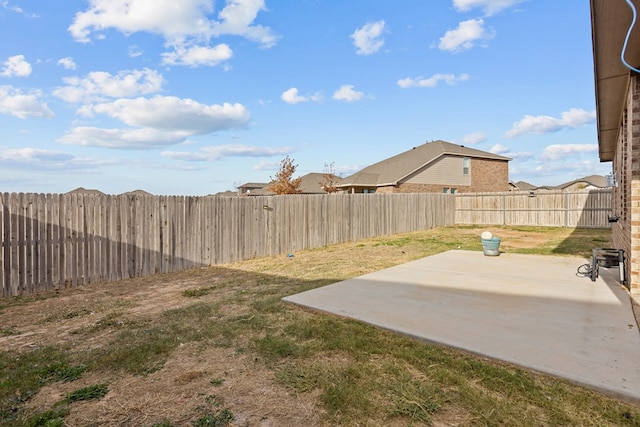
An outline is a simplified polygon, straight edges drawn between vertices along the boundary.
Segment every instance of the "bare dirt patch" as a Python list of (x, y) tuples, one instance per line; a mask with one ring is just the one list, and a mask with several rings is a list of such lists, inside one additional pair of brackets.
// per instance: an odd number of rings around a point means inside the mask
[[(178, 346), (160, 370), (145, 376), (118, 373), (91, 373), (72, 383), (58, 382), (44, 388), (28, 402), (27, 411), (44, 412), (73, 390), (93, 384), (109, 383), (109, 392), (102, 400), (95, 402), (80, 402), (71, 406), (71, 413), (66, 419), (67, 425), (79, 426), (100, 425), (143, 426), (170, 422), (172, 426), (190, 426), (197, 414), (212, 413), (228, 408), (235, 415), (234, 425), (265, 426), (300, 425), (317, 425), (319, 411), (315, 397), (295, 396), (274, 381), (273, 371), (251, 354), (238, 352), (237, 348), (223, 348), (203, 342), (193, 342)], [(25, 297), (24, 301), (0, 311), (0, 323), (20, 333), (0, 337), (0, 347), (20, 352), (48, 345), (69, 344), (75, 353), (106, 345), (111, 336), (135, 322), (146, 322), (168, 309), (175, 309), (194, 303), (194, 299), (183, 296), (185, 291), (211, 287), (212, 293), (205, 298), (223, 300), (243, 291), (236, 286), (214, 287), (228, 271), (221, 269), (204, 269), (105, 284), (100, 284), (38, 297)], [(238, 316), (247, 311), (245, 305), (224, 306), (220, 314)], [(109, 318), (109, 326), (92, 331), (92, 327)]]

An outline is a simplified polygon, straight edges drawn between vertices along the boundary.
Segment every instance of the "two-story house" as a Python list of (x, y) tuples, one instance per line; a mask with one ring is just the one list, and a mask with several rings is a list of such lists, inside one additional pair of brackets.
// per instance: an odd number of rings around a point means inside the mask
[(466, 192), (509, 192), (508, 163), (511, 158), (439, 140), (429, 142), (369, 166), (354, 174), (343, 179), (337, 187), (343, 191), (351, 193), (397, 193), (420, 192), (443, 192), (447, 193)]

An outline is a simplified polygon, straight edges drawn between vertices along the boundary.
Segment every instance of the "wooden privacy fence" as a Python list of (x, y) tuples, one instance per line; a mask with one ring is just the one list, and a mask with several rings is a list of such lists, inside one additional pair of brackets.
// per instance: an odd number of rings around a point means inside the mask
[(442, 194), (351, 194), (238, 197), (198, 197), (172, 196), (2, 193), (0, 204), (0, 233), (2, 237), (0, 256), (0, 296), (4, 297), (180, 270), (193, 267), (207, 266), (258, 257), (283, 254), (326, 245), (378, 236), (450, 225), (454, 223), (454, 197)]
[(608, 188), (602, 190), (585, 190), (569, 192), (551, 191), (494, 193), (462, 193), (456, 195), (456, 224), (477, 224), (522, 225), (598, 228), (610, 228), (608, 217), (611, 213), (612, 193)]

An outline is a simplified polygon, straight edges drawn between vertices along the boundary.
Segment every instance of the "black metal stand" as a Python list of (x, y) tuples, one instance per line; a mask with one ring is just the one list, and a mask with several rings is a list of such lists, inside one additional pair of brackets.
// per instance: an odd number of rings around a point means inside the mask
[(599, 267), (603, 267), (607, 268), (615, 266), (619, 266), (619, 275), (621, 284), (627, 286), (625, 272), (625, 267), (624, 260), (625, 262), (624, 250), (609, 248), (595, 248), (592, 253), (591, 270), (591, 280), (594, 281), (598, 278), (599, 272)]

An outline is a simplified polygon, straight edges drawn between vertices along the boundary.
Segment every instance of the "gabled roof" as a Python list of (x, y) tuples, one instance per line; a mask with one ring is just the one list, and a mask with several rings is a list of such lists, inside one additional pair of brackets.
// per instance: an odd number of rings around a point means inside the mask
[(101, 195), (105, 195), (105, 193), (95, 189), (86, 189), (82, 187), (79, 187), (66, 193), (67, 194), (82, 194)]
[[(309, 173), (302, 176), (300, 187), (301, 192), (305, 194), (324, 194), (327, 192), (322, 188), (322, 184), (324, 180), (325, 173)], [(341, 181), (340, 177), (335, 176), (334, 181), (337, 186)]]
[(403, 179), (407, 177), (443, 156), (450, 155), (506, 161), (512, 160), (507, 157), (439, 140), (423, 144), (404, 152), (371, 165), (352, 175), (343, 179), (339, 187), (362, 186), (375, 186), (396, 185)]
[(237, 197), (238, 195), (239, 194), (235, 191), (228, 190), (221, 192), (219, 192), (212, 195), (215, 197)]
[(518, 189), (524, 191), (528, 191), (537, 188), (536, 186), (525, 181), (519, 181), (512, 184)]
[(237, 187), (240, 188), (247, 188), (251, 189), (262, 188), (268, 185), (269, 184), (268, 182), (266, 183), (248, 182)]
[(152, 195), (152, 194), (146, 191), (140, 189), (136, 189), (138, 190), (135, 190), (124, 193), (123, 194), (127, 195), (144, 196), (148, 196)]
[(575, 184), (581, 183), (585, 183), (591, 185), (595, 187), (603, 188), (607, 187), (607, 183), (605, 177), (601, 175), (592, 175), (584, 177), (578, 179), (561, 184), (556, 187), (563, 189)]

